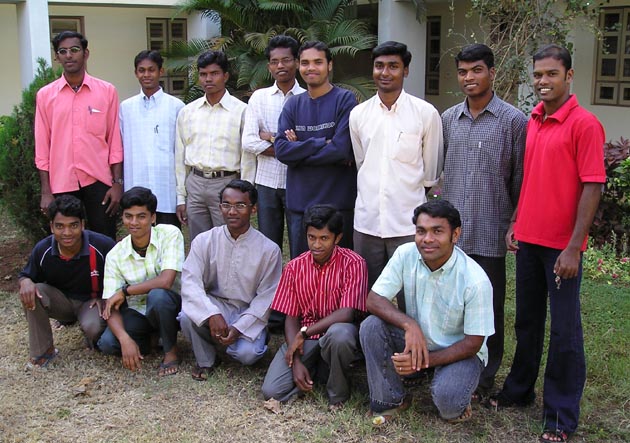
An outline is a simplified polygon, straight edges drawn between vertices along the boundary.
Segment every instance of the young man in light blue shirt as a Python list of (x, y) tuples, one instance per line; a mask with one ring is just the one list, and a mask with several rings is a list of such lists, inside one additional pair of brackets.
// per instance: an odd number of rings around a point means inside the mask
[(143, 50), (134, 58), (134, 73), (141, 85), (141, 93), (123, 101), (120, 106), (119, 116), (124, 152), (124, 181), (125, 191), (139, 185), (152, 190), (158, 200), (156, 224), (172, 224), (179, 227), (181, 226), (176, 214), (175, 147), (175, 136), (177, 116), (184, 104), (181, 100), (164, 92), (160, 86), (159, 80), (164, 71), (162, 67), (163, 60), (158, 51)]
[[(433, 367), (434, 372), (431, 390), (433, 401), (443, 419), (452, 422), (468, 420), (472, 414), (470, 401), (487, 360), (486, 338), (494, 333), (491, 283), (481, 267), (455, 245), (461, 233), (461, 221), (458, 211), (446, 200), (432, 200), (416, 208), (412, 220), (416, 227), (415, 242), (401, 245), (395, 252), (368, 295), (367, 308), (372, 315), (363, 322), (360, 331), (361, 344), (365, 355), (370, 395), (370, 413), (374, 425), (384, 424), (410, 405), (410, 398), (405, 395), (403, 380)], [(390, 302), (402, 288), (405, 294), (406, 314), (400, 311)]]

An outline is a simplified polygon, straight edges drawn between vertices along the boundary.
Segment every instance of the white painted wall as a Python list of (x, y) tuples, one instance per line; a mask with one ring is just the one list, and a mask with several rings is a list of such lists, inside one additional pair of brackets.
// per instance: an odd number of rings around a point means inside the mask
[(0, 71), (0, 115), (7, 115), (11, 113), (13, 106), (19, 102), (21, 98), (21, 86), (20, 79), (21, 71), (19, 62), (20, 58), (17, 24), (17, 18), (16, 5), (12, 4), (0, 4), (0, 41), (2, 41), (2, 46), (3, 58), (7, 64)]

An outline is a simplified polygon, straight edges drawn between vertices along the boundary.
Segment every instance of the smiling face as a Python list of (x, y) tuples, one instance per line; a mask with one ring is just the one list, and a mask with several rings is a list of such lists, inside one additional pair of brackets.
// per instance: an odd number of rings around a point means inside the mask
[(461, 230), (460, 226), (452, 230), (446, 218), (432, 217), (425, 213), (420, 213), (416, 221), (416, 226), (415, 243), (426, 265), (433, 271), (437, 270), (446, 263), (452, 254), (455, 245), (459, 237)]
[(224, 94), (227, 82), (229, 78), (229, 73), (223, 71), (221, 67), (217, 64), (211, 64), (207, 66), (199, 69), (199, 85), (204, 89), (207, 100), (213, 104), (218, 102)]
[(146, 206), (132, 206), (129, 208), (123, 210), (122, 219), (125, 227), (131, 236), (133, 244), (139, 247), (144, 247), (149, 243), (152, 225), (155, 221), (156, 215), (151, 213)]
[(566, 102), (570, 95), (570, 89), (573, 77), (573, 69), (567, 70), (561, 61), (551, 57), (547, 57), (534, 62), (533, 73), (535, 91), (543, 103), (547, 114), (552, 114)]
[(461, 61), (458, 62), (457, 73), (459, 86), (461, 90), (467, 97), (474, 98), (486, 97), (492, 95), (492, 83), (495, 77), (495, 68), (488, 68), (484, 61), (480, 60), (471, 62)]
[(329, 230), (327, 226), (323, 227), (322, 229), (318, 229), (312, 226), (309, 226), (306, 233), (308, 246), (314, 261), (320, 265), (322, 265), (327, 262), (330, 258), (336, 245), (338, 244), (342, 237), (342, 234), (335, 235), (334, 233)]
[(404, 67), (403, 61), (401, 55), (383, 55), (375, 58), (373, 64), (373, 79), (378, 89), (379, 93), (383, 93), (400, 92), (403, 88), (404, 78), (408, 76), (408, 67)]
[(78, 253), (81, 249), (82, 243), (82, 235), (84, 228), (84, 223), (80, 218), (71, 216), (66, 216), (58, 212), (50, 223), (50, 229), (58, 245), (60, 253), (67, 257), (72, 257)]
[(135, 70), (135, 75), (139, 82), (145, 95), (149, 96), (158, 91), (160, 87), (159, 82), (160, 77), (163, 73), (163, 69), (160, 69), (156, 63), (148, 58), (147, 58), (139, 62)]
[(252, 205), (248, 192), (243, 192), (238, 189), (232, 188), (226, 188), (221, 197), (221, 209), (224, 220), (232, 237), (236, 238), (247, 231), (250, 226), (250, 219), (251, 215), (256, 213), (256, 206)]
[(268, 68), (271, 75), (278, 84), (292, 84), (295, 80), (297, 69), (297, 59), (294, 57), (290, 48), (286, 48), (278, 47), (279, 48), (272, 49), (269, 54), (269, 59)]
[(301, 76), (309, 88), (316, 88), (324, 85), (329, 82), (329, 75), (332, 70), (332, 62), (327, 61), (325, 52), (314, 48), (305, 49), (300, 55), (299, 62), (299, 71)]
[[(85, 63), (89, 57), (89, 50), (82, 48), (80, 39), (75, 37), (71, 38), (66, 38), (59, 43), (58, 51), (61, 50), (66, 54), (56, 54), (56, 59), (62, 66), (65, 74), (69, 74), (71, 75), (83, 73), (85, 70)], [(72, 52), (73, 48), (79, 48), (80, 50), (74, 53)]]

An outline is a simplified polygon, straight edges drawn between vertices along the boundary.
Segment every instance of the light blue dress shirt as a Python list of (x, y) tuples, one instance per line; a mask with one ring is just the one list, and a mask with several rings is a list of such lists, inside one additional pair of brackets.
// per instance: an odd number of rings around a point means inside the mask
[[(482, 268), (459, 248), (455, 247), (452, 255), (441, 268), (431, 271), (424, 262), (414, 242), (399, 246), (372, 288), (375, 293), (392, 300), (400, 290), (404, 289), (407, 315), (416, 320), (423, 331), (429, 351), (444, 349), (463, 339), (465, 334), (488, 337), (494, 334), (494, 325), (491, 283)], [(484, 364), (487, 362), (487, 349), (485, 340), (477, 355)]]

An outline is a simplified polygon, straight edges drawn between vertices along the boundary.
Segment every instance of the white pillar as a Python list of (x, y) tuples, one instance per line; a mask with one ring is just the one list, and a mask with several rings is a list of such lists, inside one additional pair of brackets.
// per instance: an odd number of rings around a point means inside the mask
[(22, 88), (26, 88), (33, 80), (37, 71), (37, 58), (44, 58), (50, 66), (51, 64), (51, 54), (50, 37), (47, 0), (27, 0), (17, 4), (18, 36), (20, 53), (21, 81)]
[(391, 40), (405, 43), (412, 54), (412, 59), (409, 69), (409, 75), (405, 81), (405, 90), (413, 95), (424, 98), (425, 85), (426, 45), (426, 22), (420, 23), (416, 20), (416, 12), (414, 4), (409, 0), (380, 0), (378, 15), (378, 39), (379, 43)]

